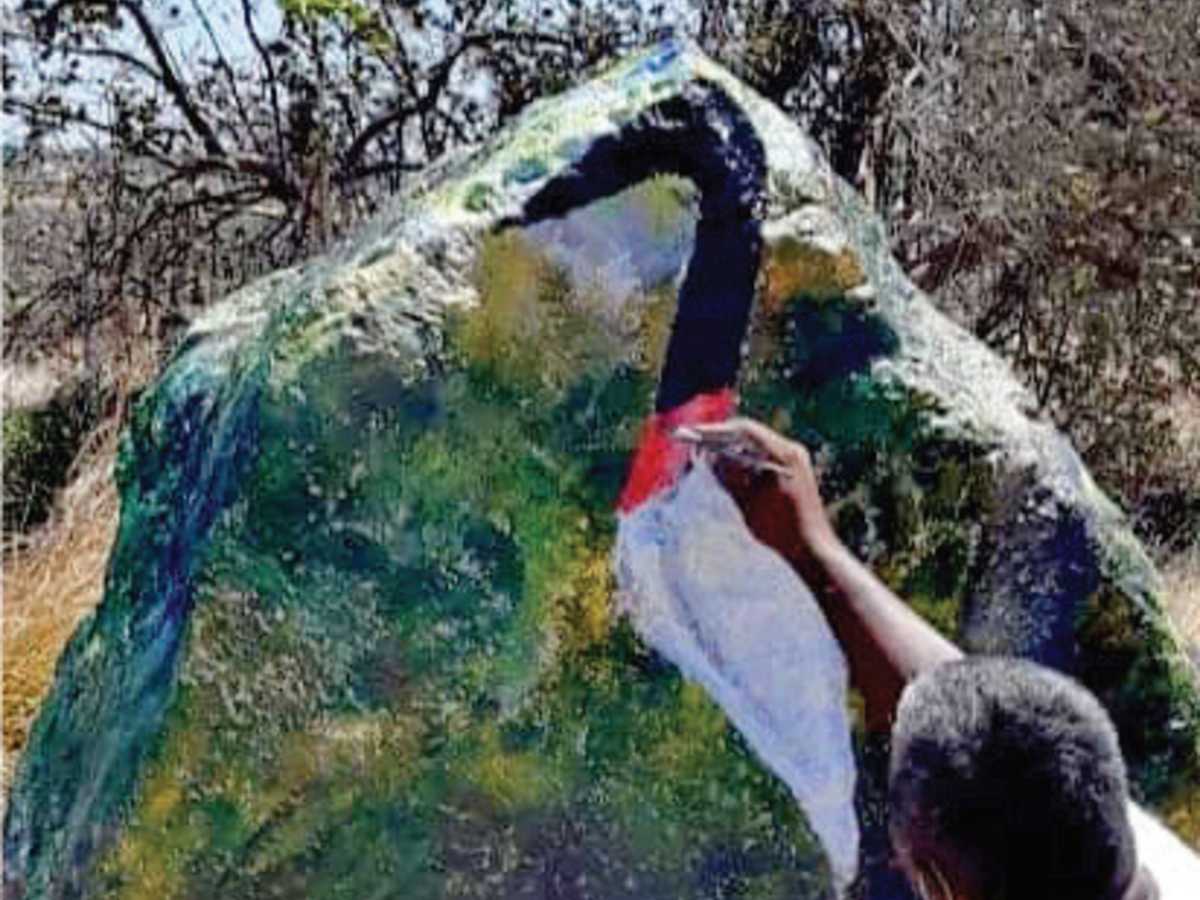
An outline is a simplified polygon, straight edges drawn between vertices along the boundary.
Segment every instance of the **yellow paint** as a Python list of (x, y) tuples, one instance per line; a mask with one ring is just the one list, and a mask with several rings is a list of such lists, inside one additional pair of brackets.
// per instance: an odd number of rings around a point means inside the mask
[(306, 809), (325, 815), (349, 811), (364, 794), (376, 797), (394, 795), (413, 777), (423, 731), (417, 718), (382, 711), (366, 719), (335, 719), (316, 733), (294, 732), (282, 737), (274, 760), (257, 767), (243, 759), (213, 760), (206, 728), (192, 718), (173, 730), (163, 753), (147, 773), (132, 817), (122, 837), (101, 864), (101, 872), (122, 882), (111, 896), (125, 900), (163, 900), (185, 894), (188, 865), (207, 851), (209, 835), (188, 796), (210, 800), (222, 797), (234, 804), (253, 830), (283, 812), (270, 837), (246, 863), (246, 872), (264, 871), (283, 858), (302, 851), (313, 830)]
[(648, 216), (651, 233), (656, 237), (667, 237), (673, 234), (692, 199), (697, 193), (695, 188), (689, 180), (677, 176), (662, 175), (654, 177), (633, 189), (634, 201), (643, 203)]
[(164, 771), (157, 771), (146, 783), (143, 802), (147, 824), (161, 826), (166, 824), (172, 812), (178, 807), (183, 795), (182, 788), (175, 773)]
[(763, 303), (769, 313), (779, 311), (793, 298), (802, 295), (816, 299), (829, 299), (843, 295), (849, 290), (864, 283), (866, 277), (856, 255), (848, 248), (834, 254), (790, 236), (773, 243), (766, 252)]
[(116, 876), (122, 881), (115, 895), (126, 900), (166, 900), (180, 895), (185, 884), (181, 863), (187, 848), (196, 846), (201, 839), (199, 828), (188, 816), (188, 806), (184, 801), (183, 785), (191, 773), (190, 765), (207, 747), (203, 734), (182, 728), (170, 736), (161, 756), (156, 760), (142, 783), (134, 817), (118, 842), (99, 863), (99, 871), (106, 876)]
[(617, 330), (607, 323), (603, 312), (606, 302), (599, 287), (583, 289), (573, 286), (567, 272), (550, 262), (518, 231), (510, 230), (483, 239), (476, 276), (481, 298), (480, 306), (464, 312), (451, 322), (457, 343), (472, 363), (485, 369), (501, 383), (541, 402), (552, 402), (586, 370), (611, 369), (628, 354)]
[(676, 724), (652, 751), (652, 769), (671, 772), (682, 778), (703, 773), (708, 766), (712, 755), (723, 744), (727, 723), (726, 717), (701, 686), (694, 682), (685, 681), (680, 690), (680, 698)]
[(672, 287), (664, 287), (650, 293), (642, 307), (638, 326), (639, 366), (645, 372), (656, 374), (661, 371), (665, 362), (667, 346), (674, 323), (677, 305), (676, 291)]
[(1119, 656), (1136, 653), (1141, 643), (1131, 606), (1125, 599), (1109, 589), (1102, 588), (1091, 595), (1083, 609), (1078, 630), (1080, 642), (1097, 654)]
[(576, 652), (599, 643), (608, 637), (612, 624), (612, 597), (615, 585), (608, 551), (593, 547), (573, 547), (573, 558), (547, 572), (548, 594), (544, 607), (553, 642), (563, 652)]
[(287, 734), (281, 742), (276, 767), (276, 778), (262, 789), (263, 805), (269, 807), (285, 802), (291, 794), (316, 779), (320, 772), (319, 740), (316, 736), (303, 732)]
[(180, 895), (182, 888), (182, 876), (171, 864), (169, 853), (164, 846), (152, 847), (126, 833), (118, 843), (115, 851), (110, 857), (111, 862), (101, 865), (101, 871), (108, 874), (116, 870), (129, 880), (123, 884), (117, 896), (130, 900), (166, 900)]
[[(496, 380), (541, 402), (554, 401), (585, 372), (608, 373), (623, 364), (656, 374), (661, 369), (675, 316), (676, 290), (667, 283), (646, 294), (612, 298), (602, 283), (575, 283), (569, 273), (546, 258), (522, 233), (514, 229), (483, 238), (474, 279), (481, 299), (477, 307), (453, 312), (450, 324), (454, 341), (471, 363), (484, 369)], [(668, 219), (682, 215), (677, 189), (669, 186), (640, 196), (650, 206), (653, 228), (673, 228)]]
[(462, 774), (469, 783), (478, 789), (502, 810), (512, 812), (533, 808), (547, 801), (552, 792), (545, 760), (531, 753), (505, 751), (501, 746), (499, 728), (493, 723), (489, 723), (481, 729), (479, 751), (464, 761)]
[(1200, 786), (1190, 784), (1182, 787), (1169, 798), (1162, 808), (1162, 815), (1167, 825), (1183, 840), (1196, 850), (1200, 852)]
[(533, 366), (538, 354), (522, 354), (519, 349), (523, 339), (535, 337), (538, 327), (539, 285), (547, 270), (546, 265), (519, 234), (511, 230), (485, 238), (479, 256), (478, 282), (481, 295), (481, 307), (471, 312), (461, 334), (461, 344), (472, 361), (492, 369), (507, 380), (525, 381), (533, 376)]

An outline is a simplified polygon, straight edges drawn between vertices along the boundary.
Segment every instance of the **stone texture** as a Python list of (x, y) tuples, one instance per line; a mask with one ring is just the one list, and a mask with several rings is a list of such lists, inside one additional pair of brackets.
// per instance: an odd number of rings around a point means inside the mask
[[(388, 213), (338, 251), (245, 288), (200, 320), (132, 421), (121, 454), (122, 521), (103, 603), (71, 640), (20, 764), (4, 824), (6, 897), (720, 897), (828, 897), (828, 870), (786, 788), (757, 762), (714, 704), (636, 639), (612, 609), (614, 508), (640, 422), (663, 399), (676, 300), (694, 242), (705, 265), (749, 259), (758, 278), (738, 379), (742, 409), (821, 446), (839, 530), (918, 611), (973, 650), (1029, 655), (1082, 677), (1114, 713), (1140, 798), (1174, 811), (1196, 801), (1198, 703), (1181, 653), (1161, 610), (1161, 584), (1146, 555), (1060, 434), (1030, 417), (1031, 401), (1004, 365), (915, 291), (888, 253), (882, 226), (793, 122), (695, 51), (668, 44), (626, 62), (569, 94), (540, 102), (484, 148), (441, 165)], [(729, 228), (730, 244), (708, 243), (712, 228)]]

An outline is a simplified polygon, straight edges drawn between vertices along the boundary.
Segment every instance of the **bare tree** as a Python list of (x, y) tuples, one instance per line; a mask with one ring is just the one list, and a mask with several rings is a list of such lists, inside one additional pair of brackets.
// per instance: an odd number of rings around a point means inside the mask
[(879, 205), (887, 216), (896, 252), (915, 279), (951, 313), (1012, 361), (1035, 395), (1039, 412), (1069, 433), (1102, 483), (1132, 510), (1143, 509), (1164, 492), (1200, 498), (1200, 463), (1176, 451), (1168, 407), (1174, 397), (1200, 392), (1200, 40), (1193, 4), (1181, 0), (1123, 3), (1089, 0), (995, 4), (974, 0), (914, 5), (906, 10), (867, 0), (859, 7), (888, 30), (898, 51), (889, 58), (888, 87), (872, 125), (872, 158)]
[[(290, 263), (316, 250), (377, 206), (380, 196), (400, 189), (406, 177), (454, 147), (479, 141), (536, 95), (568, 82), (589, 65), (618, 51), (644, 20), (630, 14), (631, 4), (613, 3), (594, 13), (567, 2), (523, 18), (510, 3), (476, 0), (451, 3), (439, 18), (417, 3), (283, 2), (280, 27), (265, 35), (252, 0), (240, 0), (236, 21), (217, 28), (215, 5), (192, 0), (163, 8), (143, 0), (26, 0), (9, 20), (5, 41), (21, 65), (6, 65), (5, 111), (23, 119), (35, 147), (56, 136), (94, 135), (108, 161), (101, 192), (88, 194), (74, 243), (83, 243), (87, 272), (103, 272), (108, 282), (93, 314), (108, 315), (117, 303), (137, 303), (143, 318), (169, 318), (179, 312), (181, 297), (205, 302), (259, 272)], [(77, 327), (80, 272), (61, 272), (38, 295), (16, 305), (9, 318), (9, 344)], [(185, 16), (207, 37), (202, 46), (186, 57), (169, 41), (170, 24)], [(235, 56), (228, 48), (234, 27), (245, 51)]]
[[(73, 176), (54, 240), (25, 246), (10, 256), (10, 285), (22, 285), (8, 311), (6, 355), (90, 330), (117, 315), (143, 335), (165, 335), (190, 312), (260, 272), (295, 262), (344, 232), (417, 171), (453, 148), (479, 142), (537, 97), (571, 85), (596, 65), (674, 29), (687, 35), (794, 117), (822, 143), (840, 174), (856, 182), (886, 218), (899, 260), (941, 305), (1010, 359), (1033, 390), (1041, 413), (1069, 431), (1105, 484), (1132, 507), (1189, 476), (1161, 463), (1170, 426), (1158, 412), (1166, 396), (1198, 390), (1197, 246), (1200, 242), (1200, 42), (1189, 0), (1073, 0), (993, 4), (978, 0), (935, 0), (899, 5), (876, 0), (696, 0), (684, 9), (629, 0), (595, 3), (456, 0), (434, 6), (417, 0), (281, 0), (279, 21), (269, 25), (257, 1), (26, 0), (5, 16), (5, 111), (25, 121), (34, 146), (56, 135), (93, 135), (93, 153), (71, 152)], [(186, 54), (171, 41), (171, 23), (187, 19), (202, 43)]]

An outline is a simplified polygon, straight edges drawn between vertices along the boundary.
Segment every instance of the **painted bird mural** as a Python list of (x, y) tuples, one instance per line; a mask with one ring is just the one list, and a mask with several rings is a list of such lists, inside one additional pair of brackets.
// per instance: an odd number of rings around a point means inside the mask
[[(673, 485), (690, 458), (669, 428), (745, 410), (807, 440), (828, 456), (825, 485), (840, 531), (920, 613), (968, 647), (1029, 655), (1082, 677), (1111, 708), (1142, 794), (1162, 807), (1192, 796), (1200, 707), (1159, 604), (1157, 575), (1116, 508), (1097, 490), (1065, 440), (1021, 411), (1027, 397), (1000, 360), (935, 311), (888, 255), (884, 228), (795, 124), (693, 48), (672, 42), (634, 56), (566, 94), (536, 104), (491, 143), (435, 167), (377, 221), (330, 254), (245, 287), (200, 319), (131, 419), (118, 464), (123, 509), (102, 603), (70, 641), (21, 759), (4, 818), (5, 897), (511, 897), (598, 898), (831, 897), (831, 862), (792, 790), (709, 692), (643, 638), (620, 609), (613, 552), (621, 520)], [(864, 872), (873, 868), (873, 806), (860, 797)]]

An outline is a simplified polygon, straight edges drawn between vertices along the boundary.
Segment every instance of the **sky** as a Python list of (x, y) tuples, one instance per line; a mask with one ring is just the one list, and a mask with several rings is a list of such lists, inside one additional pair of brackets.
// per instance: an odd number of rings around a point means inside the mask
[[(240, 20), (241, 4), (235, 0), (145, 0), (153, 21), (163, 30), (169, 50), (175, 59), (182, 60), (198, 54), (210, 54), (212, 37), (220, 41), (223, 52), (231, 62), (253, 58), (254, 52)], [(266, 42), (279, 32), (282, 17), (276, 0), (255, 0), (255, 24), (261, 38)], [(17, 118), (0, 113), (0, 142), (19, 142), (24, 130)], [(95, 115), (103, 115), (104, 107), (95, 88), (81, 86), (75, 94), (68, 96), (69, 102), (91, 104)], [(670, 19), (680, 21), (693, 12), (689, 0), (666, 0), (661, 3)], [(31, 65), (27, 51), (17, 44), (5, 48), (14, 66)], [(445, 0), (426, 0), (425, 8), (433, 18), (449, 9)], [(133, 30), (129, 27), (129, 41), (122, 48), (144, 58), (145, 54)], [(515, 0), (518, 6), (524, 5), (532, 8), (540, 0)], [(606, 0), (583, 0), (584, 7), (598, 5)], [(656, 0), (637, 0), (646, 7), (657, 5)], [(173, 9), (179, 11), (177, 16), (170, 15)]]
[[(205, 19), (228, 58), (235, 60), (248, 58), (253, 51), (241, 22), (241, 4), (233, 0), (148, 0), (147, 7), (152, 20), (163, 32), (168, 49), (175, 59), (182, 60), (209, 51), (211, 40)], [(274, 0), (256, 0), (254, 18), (256, 29), (265, 42), (278, 33), (282, 14)], [(0, 143), (19, 142), (25, 130), (18, 119), (0, 112)], [(91, 104), (98, 114), (103, 112), (103, 106), (94, 90), (82, 85), (76, 94), (68, 95), (69, 102)], [(8, 43), (4, 49), (13, 67), (32, 65), (27, 50), (19, 44)], [(145, 59), (140, 42), (130, 28), (129, 40), (120, 47)], [(170, 14), (173, 8), (178, 9), (178, 17)]]

